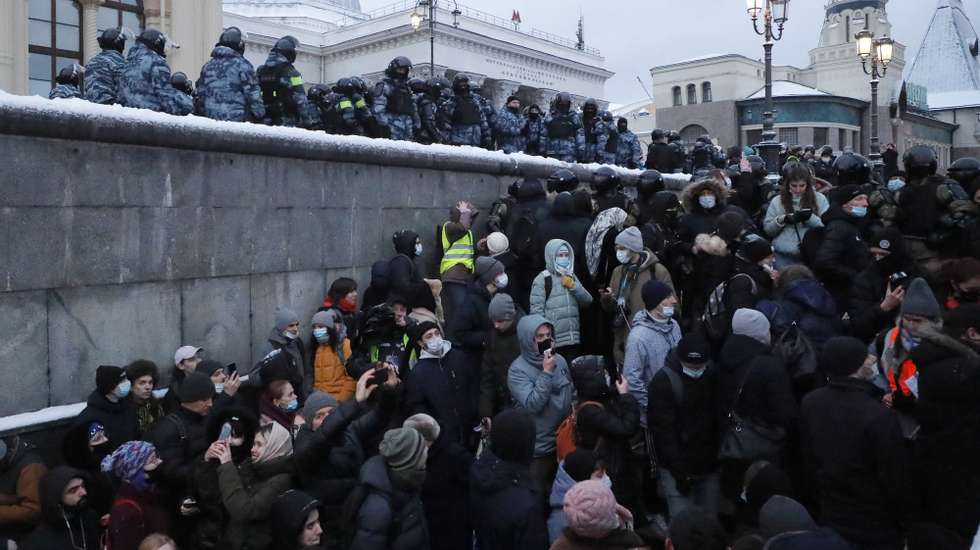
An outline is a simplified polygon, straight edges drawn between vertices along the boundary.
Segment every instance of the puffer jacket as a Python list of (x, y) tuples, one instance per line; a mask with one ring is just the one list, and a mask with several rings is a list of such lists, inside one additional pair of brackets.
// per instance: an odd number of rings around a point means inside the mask
[(813, 279), (803, 279), (792, 283), (772, 299), (760, 301), (756, 308), (769, 318), (773, 335), (782, 335), (794, 322), (815, 348), (819, 349), (829, 338), (844, 334), (844, 327), (832, 296), (820, 283)]
[[(648, 387), (654, 376), (664, 366), (670, 351), (676, 347), (682, 337), (680, 326), (672, 319), (663, 322), (654, 320), (646, 310), (641, 310), (633, 317), (633, 327), (627, 340), (623, 371), (623, 375), (627, 382), (629, 391), (636, 399), (640, 406), (640, 411), (646, 411), (648, 404)], [(640, 415), (641, 423), (646, 427), (646, 415)]]
[[(316, 349), (313, 360), (314, 389), (331, 395), (341, 402), (349, 400), (354, 396), (356, 381), (349, 376), (345, 368), (345, 362), (329, 344), (320, 344)], [(351, 347), (350, 340), (345, 338), (342, 345), (344, 359), (351, 357)]]
[(357, 514), (354, 538), (350, 550), (425, 550), (429, 548), (429, 535), (422, 504), (419, 494), (406, 492), (395, 487), (391, 480), (383, 457), (379, 455), (368, 459), (361, 469), (360, 482), (367, 488), (367, 495), (361, 505)]
[(567, 520), (563, 508), (563, 503), (565, 495), (569, 489), (576, 484), (576, 481), (568, 474), (564, 468), (564, 460), (558, 466), (557, 472), (552, 487), (548, 502), (550, 507), (547, 523), (549, 542), (553, 543), (560, 536), (562, 531), (567, 525)]
[(823, 222), (820, 217), (829, 209), (829, 201), (823, 193), (815, 193), (816, 199), (816, 207), (808, 221), (797, 224), (788, 223), (781, 225), (776, 220), (787, 213), (783, 204), (781, 196), (777, 195), (772, 199), (766, 212), (763, 224), (765, 233), (772, 239), (773, 248), (777, 253), (794, 258), (800, 258), (800, 247), (803, 238), (809, 230), (818, 227), (823, 227)]
[[(571, 289), (565, 288), (561, 282), (563, 275), (558, 273), (555, 266), (555, 258), (559, 249), (564, 245), (569, 250), (572, 267), (575, 263), (575, 253), (573, 248), (567, 241), (553, 238), (545, 247), (546, 270), (541, 272), (535, 279), (532, 286), (530, 298), (530, 314), (544, 315), (554, 326), (554, 342), (555, 348), (577, 345), (581, 340), (580, 316), (579, 312), (580, 308), (589, 306), (592, 302), (592, 296), (573, 273), (567, 274), (575, 281)], [(550, 294), (546, 292), (546, 281), (549, 277), (552, 280)]]
[(535, 339), (535, 333), (540, 326), (551, 323), (541, 315), (529, 315), (520, 320), (517, 330), (521, 351), (521, 356), (514, 360), (508, 372), (508, 387), (517, 408), (527, 410), (534, 418), (536, 434), (534, 456), (539, 457), (551, 455), (556, 451), (556, 430), (569, 414), (575, 394), (567, 364), (561, 355), (555, 355), (556, 365), (554, 371), (549, 374), (542, 369), (543, 355), (539, 353)]

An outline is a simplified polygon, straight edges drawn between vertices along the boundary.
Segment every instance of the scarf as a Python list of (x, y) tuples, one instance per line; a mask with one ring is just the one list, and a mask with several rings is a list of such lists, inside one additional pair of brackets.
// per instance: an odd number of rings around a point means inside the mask
[(264, 464), (278, 458), (290, 455), (293, 451), (292, 438), (288, 430), (278, 423), (270, 423), (271, 428), (265, 436), (266, 442), (258, 458), (252, 461), (257, 465)]
[(607, 233), (611, 228), (622, 225), (627, 220), (627, 213), (622, 209), (617, 207), (613, 207), (600, 212), (586, 235), (585, 247), (587, 263), (590, 274), (594, 277), (598, 271), (603, 242)]

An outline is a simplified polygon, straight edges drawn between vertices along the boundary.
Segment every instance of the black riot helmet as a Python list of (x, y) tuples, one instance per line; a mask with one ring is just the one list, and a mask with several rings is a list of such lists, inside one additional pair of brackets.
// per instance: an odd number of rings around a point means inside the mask
[(980, 160), (970, 157), (966, 157), (957, 160), (951, 164), (947, 172), (947, 177), (956, 181), (967, 190), (972, 182), (980, 175)]
[(570, 112), (571, 106), (571, 95), (567, 92), (561, 92), (555, 96), (553, 104), (556, 111), (562, 114), (566, 114)]
[(667, 135), (668, 143), (681, 142), (681, 136), (679, 132), (675, 130), (671, 130)]
[(348, 77), (343, 78), (339, 79), (332, 89), (335, 92), (349, 97), (355, 93), (356, 88), (353, 79)]
[(641, 174), (637, 183), (637, 193), (639, 197), (645, 201), (651, 198), (658, 192), (665, 190), (664, 178), (660, 172), (656, 170), (645, 170)]
[(105, 30), (104, 30), (97, 40), (101, 48), (105, 50), (115, 50), (122, 54), (125, 47), (126, 37), (124, 33), (119, 28), (110, 28)]
[(910, 179), (921, 179), (936, 173), (938, 166), (938, 161), (934, 150), (928, 146), (922, 145), (915, 145), (907, 150), (903, 156), (903, 162), (905, 171)]
[[(330, 93), (330, 89), (326, 86), (322, 84), (318, 84), (311, 86), (307, 93), (307, 97), (310, 102), (317, 104), (321, 102), (325, 96), (326, 96)], [(336, 91), (336, 86), (334, 88)]]
[(618, 174), (610, 167), (606, 166), (602, 166), (593, 173), (591, 185), (592, 191), (597, 195), (604, 195), (618, 186), (620, 179)]
[(658, 128), (651, 131), (651, 139), (655, 142), (662, 139), (664, 139), (668, 136), (664, 130)]
[(295, 37), (287, 35), (279, 39), (271, 50), (279, 53), (285, 57), (290, 63), (294, 63), (297, 55), (297, 50), (299, 43)]
[(425, 79), (418, 77), (414, 77), (408, 80), (408, 85), (410, 89), (414, 94), (419, 94), (427, 92), (427, 84)]
[(391, 60), (385, 72), (387, 77), (397, 79), (407, 79), (412, 67), (411, 61), (406, 56), (399, 56)]
[(470, 91), (470, 81), (468, 76), (464, 74), (457, 74), (454, 78), (452, 84), (452, 88), (454, 93), (458, 95), (467, 95)]
[(161, 56), (166, 57), (165, 47), (167, 39), (159, 30), (151, 28), (146, 28), (140, 35), (136, 41), (143, 44), (147, 47)]
[(172, 74), (171, 79), (171, 85), (178, 90), (189, 95), (194, 95), (193, 85), (187, 75), (183, 72), (178, 71)]
[(533, 119), (537, 119), (541, 114), (541, 108), (537, 104), (533, 104), (528, 107), (527, 112), (528, 117)]
[(71, 64), (60, 69), (55, 81), (59, 84), (66, 84), (75, 86), (79, 86), (83, 70), (76, 62)]
[(367, 93), (367, 86), (365, 82), (361, 77), (357, 76), (353, 76), (349, 78), (355, 92), (359, 94), (363, 95)]
[(242, 32), (239, 28), (232, 26), (224, 30), (220, 36), (219, 39), (218, 45), (227, 47), (243, 55), (245, 51), (245, 43)]
[(604, 122), (608, 123), (612, 123), (612, 122), (614, 118), (611, 112), (607, 111), (601, 111), (598, 116)]
[(860, 155), (853, 153), (844, 153), (838, 157), (834, 164), (834, 172), (836, 181), (835, 186), (838, 187), (850, 184), (859, 185), (863, 185), (869, 181), (871, 173), (871, 168), (870, 164), (866, 158)]
[(427, 92), (432, 98), (437, 99), (442, 95), (443, 91), (448, 89), (452, 86), (447, 79), (443, 77), (438, 76), (430, 78), (427, 82)]
[(588, 98), (583, 102), (582, 109), (583, 114), (587, 117), (595, 117), (598, 113), (598, 106), (596, 100), (592, 98)]
[(547, 180), (547, 188), (549, 192), (572, 192), (578, 187), (579, 181), (577, 177), (571, 170), (565, 169), (559, 169), (551, 174)]

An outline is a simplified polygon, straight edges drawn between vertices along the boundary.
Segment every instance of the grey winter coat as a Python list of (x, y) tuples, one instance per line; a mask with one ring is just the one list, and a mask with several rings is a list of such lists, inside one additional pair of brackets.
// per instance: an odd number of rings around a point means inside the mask
[[(554, 328), (554, 346), (560, 348), (579, 344), (581, 340), (580, 317), (580, 308), (589, 306), (593, 300), (592, 296), (583, 286), (574, 273), (575, 260), (573, 247), (566, 241), (559, 239), (552, 239), (545, 247), (545, 258), (546, 270), (541, 272), (533, 281), (530, 297), (530, 313), (545, 316)], [(575, 281), (572, 289), (566, 289), (561, 283), (562, 275), (555, 266), (555, 257), (562, 246), (566, 246), (570, 254), (571, 267), (567, 275)], [(548, 277), (552, 279), (550, 293), (547, 293), (546, 281)]]
[(245, 122), (260, 122), (267, 115), (254, 67), (244, 56), (229, 47), (218, 45), (212, 51), (211, 58), (202, 68), (201, 73), (196, 85), (197, 93), (195, 104), (195, 113), (215, 120)]
[(549, 498), (550, 511), (548, 516), (547, 523), (549, 542), (554, 543), (560, 536), (565, 527), (569, 524), (563, 509), (563, 503), (565, 495), (577, 482), (568, 474), (564, 468), (564, 460), (559, 465), (554, 480)]
[(140, 108), (182, 116), (193, 112), (193, 104), (190, 96), (178, 92), (171, 83), (171, 71), (164, 58), (141, 43), (136, 43), (130, 50), (119, 77), (117, 99), (120, 104), (129, 107)]
[(538, 352), (535, 333), (540, 326), (551, 323), (541, 315), (527, 315), (519, 321), (517, 331), (522, 355), (513, 361), (508, 372), (508, 387), (517, 408), (526, 410), (534, 416), (536, 435), (534, 457), (548, 456), (556, 451), (556, 429), (570, 413), (575, 394), (567, 364), (560, 355), (555, 355), (556, 365), (552, 373), (544, 372), (542, 365), (543, 355)]
[(112, 104), (116, 102), (119, 77), (125, 63), (125, 60), (121, 53), (113, 49), (105, 49), (88, 61), (85, 67), (85, 99), (91, 102), (101, 104)]
[[(645, 309), (634, 316), (632, 329), (627, 339), (623, 375), (627, 381), (629, 392), (637, 399), (641, 411), (646, 411), (648, 402), (647, 389), (654, 376), (665, 364), (669, 352), (676, 347), (682, 336), (678, 323), (673, 319), (663, 322), (653, 319)], [(641, 415), (641, 424), (646, 428), (646, 415)]]

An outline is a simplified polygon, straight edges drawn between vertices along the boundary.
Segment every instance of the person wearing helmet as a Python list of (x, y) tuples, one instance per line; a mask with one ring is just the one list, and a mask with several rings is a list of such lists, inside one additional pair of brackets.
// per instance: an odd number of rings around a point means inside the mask
[(171, 83), (179, 92), (184, 94), (193, 100), (195, 93), (194, 87), (185, 72), (178, 71), (172, 74), (171, 79)]
[(415, 133), (422, 127), (416, 103), (408, 83), (412, 65), (411, 61), (407, 57), (399, 56), (391, 60), (385, 72), (386, 77), (376, 84), (373, 93), (374, 98), (373, 111), (378, 124), (385, 137), (395, 140), (414, 141)]
[(497, 148), (509, 154), (524, 151), (527, 143), (526, 134), (527, 119), (521, 112), (521, 100), (512, 94), (507, 99), (505, 105), (498, 111), (494, 127), (494, 131)]
[(328, 133), (344, 135), (364, 135), (364, 127), (359, 123), (358, 110), (366, 110), (367, 106), (363, 97), (356, 97), (355, 84), (352, 79), (344, 77), (338, 80), (336, 84), (323, 95), (317, 103), (320, 107), (323, 117), (324, 130)]
[(980, 175), (980, 160), (972, 157), (964, 157), (953, 162), (947, 170), (947, 177), (956, 181), (970, 194), (969, 191), (977, 188)]
[(78, 64), (74, 63), (70, 65), (63, 67), (59, 72), (56, 78), (56, 86), (49, 92), (49, 99), (60, 99), (81, 98), (82, 94), (80, 88), (83, 70)]
[(373, 108), (373, 96), (369, 91), (366, 84), (362, 78), (358, 76), (349, 77), (351, 88), (351, 93), (350, 98), (353, 103), (356, 120), (361, 130), (363, 135), (370, 137), (383, 137), (384, 134), (374, 115)]
[(861, 155), (850, 152), (844, 152), (833, 162), (833, 182), (835, 187), (839, 187), (847, 185), (866, 185), (871, 179), (871, 166), (867, 159)]
[(193, 111), (193, 103), (189, 96), (178, 92), (171, 82), (171, 71), (165, 60), (167, 39), (159, 30), (148, 28), (142, 32), (129, 52), (119, 77), (119, 85), (117, 99), (120, 104), (127, 107), (141, 108), (181, 116), (189, 114)]
[(540, 107), (536, 104), (532, 104), (526, 110), (526, 117), (527, 123), (525, 129), (525, 135), (527, 144), (524, 152), (529, 155), (542, 156), (545, 154), (544, 140), (546, 139), (545, 117)]
[(442, 95), (442, 91), (451, 87), (450, 83), (443, 77), (434, 77), (427, 80), (425, 92), (417, 100), (417, 105), (419, 112), (421, 128), (416, 140), (422, 144), (444, 143), (446, 137), (440, 126), (441, 107), (444, 102)]
[(645, 168), (657, 171), (661, 173), (674, 173), (674, 155), (670, 147), (667, 142), (667, 132), (658, 128), (653, 130), (651, 134), (652, 141), (648, 147)]
[(329, 133), (336, 133), (327, 129), (328, 113), (333, 106), (333, 100), (334, 94), (328, 86), (321, 84), (317, 84), (310, 87), (307, 93), (307, 100), (315, 114), (313, 124), (308, 128), (315, 131), (319, 130)]
[[(484, 94), (481, 86), (474, 81), (471, 81), (470, 86), (470, 90), (474, 95), (480, 105), (481, 111), (486, 119), (489, 127), (492, 130), (496, 122), (497, 113), (491, 102), (487, 98)], [(491, 132), (491, 141), (487, 146), (487, 148), (493, 150), (494, 145), (492, 141), (493, 137), (492, 131)]]
[(831, 183), (834, 181), (834, 165), (837, 159), (833, 154), (833, 147), (826, 145), (819, 150), (819, 155), (815, 157), (811, 164), (813, 168), (815, 177)]
[(619, 175), (613, 168), (606, 166), (600, 166), (593, 174), (591, 185), (596, 214), (600, 213), (610, 208), (620, 208), (627, 212), (632, 212), (632, 205), (630, 199), (622, 192), (622, 186)]
[[(639, 168), (642, 164), (642, 148), (636, 134), (629, 130), (627, 118), (619, 117), (616, 122), (616, 129), (618, 136), (618, 142), (615, 151), (615, 164), (631, 169)], [(607, 150), (609, 150), (608, 142), (607, 144)]]
[(576, 136), (577, 157), (579, 162), (588, 164), (601, 161), (599, 153), (604, 148), (607, 137), (604, 125), (599, 116), (598, 105), (595, 99), (589, 98), (583, 102), (581, 110), (581, 125), (578, 130)]
[(284, 36), (277, 41), (270, 52), (265, 63), (256, 70), (258, 80), (266, 110), (264, 123), (275, 126), (308, 127), (314, 125), (314, 111), (307, 99), (303, 77), (294, 66), (299, 42), (294, 36)]
[(678, 131), (672, 130), (668, 133), (667, 140), (669, 146), (670, 146), (673, 157), (673, 173), (690, 172), (688, 155), (680, 135)]
[(244, 56), (245, 44), (242, 33), (237, 27), (229, 27), (222, 32), (217, 43), (211, 53), (211, 58), (202, 68), (196, 84), (198, 94), (195, 98), (195, 114), (217, 120), (243, 122), (260, 122), (266, 117), (266, 109), (254, 67)]
[(619, 132), (612, 115), (609, 111), (600, 111), (596, 125), (596, 130), (599, 134), (597, 141), (599, 146), (596, 153), (596, 162), (603, 164), (612, 165), (616, 164), (616, 152), (619, 146), (620, 140)]
[(571, 108), (571, 95), (566, 92), (561, 92), (555, 96), (552, 109), (544, 123), (546, 135), (545, 146), (546, 156), (568, 162), (577, 162), (577, 135), (582, 127), (582, 123), (577, 113), (573, 112)]
[(461, 73), (455, 76), (452, 84), (453, 96), (442, 105), (442, 115), (448, 126), (448, 143), (454, 145), (467, 145), (477, 147), (488, 147), (490, 143), (490, 129), (486, 118), (481, 108), (481, 104), (476, 95), (471, 92), (469, 77)]
[(85, 92), (85, 99), (91, 102), (101, 104), (112, 104), (116, 102), (117, 92), (119, 81), (119, 75), (126, 60), (122, 54), (125, 48), (126, 37), (119, 28), (108, 28), (97, 38), (102, 51), (92, 57), (86, 65)]

